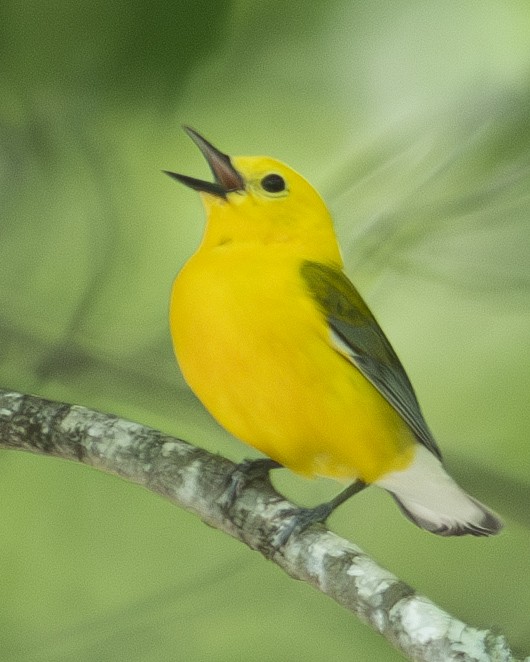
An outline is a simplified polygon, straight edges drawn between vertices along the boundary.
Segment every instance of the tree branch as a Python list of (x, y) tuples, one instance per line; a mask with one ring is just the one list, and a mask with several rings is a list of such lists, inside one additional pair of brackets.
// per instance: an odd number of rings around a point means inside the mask
[(315, 526), (300, 534), (293, 534), (283, 548), (276, 549), (275, 542), (289, 521), (286, 512), (294, 506), (276, 492), (267, 479), (256, 480), (242, 491), (228, 512), (223, 507), (234, 463), (145, 426), (79, 406), (55, 402), (38, 397), (0, 390), (0, 448), (22, 450), (80, 462), (120, 476), (166, 497), (179, 506), (198, 515), (204, 522), (233, 536), (273, 561), (292, 577), (309, 583), (354, 613), (411, 660), (438, 662), (457, 660), (461, 662), (515, 661), (505, 636), (473, 628), (454, 618), (377, 564), (355, 545), (337, 536), (322, 526)]

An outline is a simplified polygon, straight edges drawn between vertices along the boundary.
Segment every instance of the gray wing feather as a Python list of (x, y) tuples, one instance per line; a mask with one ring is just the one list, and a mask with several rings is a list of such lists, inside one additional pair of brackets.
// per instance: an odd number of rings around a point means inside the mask
[(362, 298), (353, 285), (343, 273), (336, 268), (312, 262), (304, 262), (301, 273), (314, 298), (319, 304), (330, 327), (332, 341), (336, 349), (352, 363), (377, 389), (394, 408), (409, 426), (419, 441), (424, 445), (436, 456), (441, 459), (441, 454), (423, 416), (413, 388), (402, 365), (388, 340)]

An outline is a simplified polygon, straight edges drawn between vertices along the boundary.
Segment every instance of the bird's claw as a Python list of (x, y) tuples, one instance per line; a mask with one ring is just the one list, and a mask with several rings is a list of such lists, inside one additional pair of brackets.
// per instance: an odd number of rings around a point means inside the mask
[(228, 486), (219, 500), (219, 504), (225, 511), (229, 511), (232, 506), (243, 490), (246, 486), (255, 480), (264, 478), (268, 476), (270, 470), (281, 466), (276, 462), (268, 458), (261, 458), (259, 459), (247, 459), (236, 465), (228, 478)]
[(277, 550), (285, 545), (293, 534), (300, 534), (314, 524), (319, 523), (323, 523), (326, 521), (333, 509), (329, 503), (324, 503), (312, 508), (295, 508), (282, 512), (285, 524), (281, 526), (274, 540), (274, 546)]

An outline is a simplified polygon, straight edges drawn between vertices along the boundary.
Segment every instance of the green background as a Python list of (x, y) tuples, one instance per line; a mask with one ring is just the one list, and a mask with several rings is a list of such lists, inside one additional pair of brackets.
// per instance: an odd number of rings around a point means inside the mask
[[(333, 212), (349, 273), (368, 300), (406, 366), (451, 470), (461, 483), (504, 516), (507, 530), (497, 539), (440, 539), (411, 526), (382, 491), (368, 490), (341, 508), (331, 519), (331, 528), (357, 543), (388, 568), (463, 621), (504, 632), (519, 655), (530, 652), (530, 490), (529, 409), (530, 4), (525, 0), (446, 1), (374, 0), (311, 3), (138, 0), (2, 0), (0, 14), (0, 385), (102, 409), (154, 426), (237, 460), (250, 452), (218, 428), (187, 389), (173, 359), (167, 325), (167, 301), (172, 278), (200, 240), (204, 217), (197, 195), (160, 174), (164, 168), (206, 178), (208, 166), (179, 126), (187, 122), (229, 154), (271, 154), (299, 170), (321, 191)], [(5, 451), (0, 457), (0, 659), (9, 661), (242, 660), (401, 660), (384, 640), (324, 596), (282, 574), (272, 563), (143, 489), (79, 465)], [(278, 472), (274, 482), (292, 498), (309, 505), (335, 494), (337, 486)]]

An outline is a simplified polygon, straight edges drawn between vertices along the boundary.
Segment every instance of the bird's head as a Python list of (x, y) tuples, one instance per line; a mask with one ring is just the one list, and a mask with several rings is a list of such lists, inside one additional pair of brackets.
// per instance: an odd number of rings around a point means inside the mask
[(264, 156), (232, 158), (221, 152), (191, 128), (184, 128), (198, 146), (205, 157), (214, 176), (213, 183), (184, 175), (166, 171), (172, 178), (200, 192), (207, 214), (207, 226), (202, 247), (212, 247), (232, 243), (289, 244), (301, 252), (299, 256), (341, 264), (341, 260), (330, 215), (324, 202), (315, 189), (298, 173), (280, 161)]

